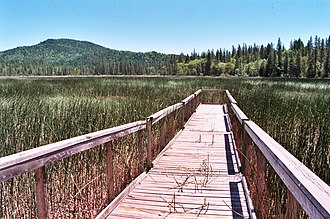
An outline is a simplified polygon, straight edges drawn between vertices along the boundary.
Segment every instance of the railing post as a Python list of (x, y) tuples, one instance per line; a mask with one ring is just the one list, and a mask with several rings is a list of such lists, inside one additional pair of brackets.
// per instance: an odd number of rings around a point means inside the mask
[(144, 170), (143, 154), (143, 137), (142, 130), (138, 132), (138, 152), (139, 168), (139, 173), (142, 173)]
[(247, 152), (248, 143), (247, 140), (248, 135), (245, 130), (244, 125), (247, 120), (248, 122), (248, 119), (244, 119), (243, 121), (242, 119), (242, 124), (239, 123), (239, 121), (237, 121), (237, 126), (238, 132), (236, 140), (237, 143), (238, 141), (238, 145), (240, 152), (240, 158), (242, 167), (242, 173), (245, 174), (247, 174), (246, 173), (245, 169), (249, 161), (248, 159), (249, 159)]
[(187, 119), (189, 119), (192, 113), (192, 103), (193, 99), (187, 104), (189, 104), (188, 108), (188, 112)]
[(108, 141), (110, 142), (106, 143), (107, 155), (107, 169), (106, 173), (107, 173), (106, 177), (107, 181), (107, 191), (108, 203), (109, 203), (113, 200), (115, 196), (114, 189), (114, 182), (113, 165), (113, 153), (112, 148), (113, 144), (112, 141)]
[(174, 112), (170, 114), (169, 117), (169, 128), (170, 138), (173, 138), (175, 134), (176, 126), (176, 122), (174, 120), (175, 115)]
[(201, 93), (197, 94), (195, 94), (195, 104), (194, 109), (195, 107), (194, 112), (195, 112), (199, 104), (199, 97)]
[(224, 96), (225, 100), (224, 103), (227, 104), (228, 108), (229, 108), (230, 104), (230, 102), (226, 89), (224, 92)]
[(35, 185), (36, 183), (35, 192), (36, 196), (37, 214), (39, 219), (46, 219), (47, 217), (46, 197), (45, 195), (46, 191), (45, 184), (46, 181), (45, 176), (45, 168), (44, 166), (35, 170)]
[(182, 101), (183, 106), (182, 107), (182, 129), (184, 129), (185, 119), (186, 104), (183, 102)]
[(266, 178), (265, 180), (266, 174), (266, 160), (261, 151), (257, 148), (256, 149), (256, 158), (257, 165), (256, 163), (257, 168), (256, 177), (256, 195), (255, 204), (256, 208), (258, 211), (261, 218), (267, 218), (268, 214), (268, 207), (270, 207), (268, 204), (269, 196), (267, 191)]
[(167, 129), (166, 124), (166, 120), (167, 119), (163, 118), (161, 129), (161, 134), (160, 139), (161, 149), (163, 149), (166, 145), (166, 127)]
[(244, 156), (244, 161), (241, 161), (243, 170), (243, 174), (245, 174), (248, 179), (248, 181), (253, 179), (250, 178), (251, 172), (252, 171), (250, 159), (251, 159), (252, 150), (253, 144), (252, 146), (252, 141), (249, 136), (245, 129), (245, 121), (243, 122), (242, 131), (242, 149), (243, 147), (242, 152)]
[(224, 90), (223, 90), (219, 93), (221, 93), (221, 102), (222, 100), (221, 104), (224, 104), (225, 103), (226, 95)]
[(148, 117), (147, 120), (146, 126), (147, 132), (147, 170), (149, 171), (152, 167), (152, 146), (153, 148), (152, 143), (152, 123), (153, 119), (152, 117)]
[(189, 117), (193, 114), (194, 110), (194, 103), (195, 99), (195, 95), (194, 93), (194, 98), (192, 99), (190, 103), (190, 108), (189, 106), (190, 110)]
[(286, 209), (285, 218), (292, 219), (298, 218), (299, 214), (299, 212), (300, 208), (301, 208), (299, 204), (295, 198), (289, 190), (288, 188), (287, 190), (287, 198)]
[(192, 99), (191, 106), (191, 115), (194, 111), (195, 113), (196, 107), (196, 94), (194, 94), (194, 98)]

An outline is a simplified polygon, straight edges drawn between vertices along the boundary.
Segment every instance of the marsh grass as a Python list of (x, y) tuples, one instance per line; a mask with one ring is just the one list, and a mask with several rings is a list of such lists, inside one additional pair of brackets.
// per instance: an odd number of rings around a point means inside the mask
[[(157, 111), (182, 100), (200, 88), (217, 88), (230, 90), (240, 107), (247, 115), (326, 182), (330, 184), (329, 173), (330, 122), (330, 82), (326, 80), (258, 79), (214, 78), (105, 78), (12, 78), (0, 79), (0, 156), (4, 156), (76, 136), (126, 123), (144, 119)], [(106, 146), (102, 145), (54, 163), (46, 167), (49, 216), (56, 218), (93, 218), (106, 204), (106, 157)], [(36, 218), (34, 194), (33, 173), (29, 173), (1, 183), (0, 202), (0, 218)], [(135, 177), (139, 174), (139, 165), (137, 147), (137, 133), (114, 141), (114, 162), (115, 186), (117, 194)], [(166, 144), (182, 126), (182, 112), (178, 111), (173, 116), (176, 122), (172, 124), (168, 118), (164, 119), (168, 128), (166, 132)], [(155, 157), (162, 148), (160, 140), (162, 121), (153, 127), (155, 151), (153, 153)], [(213, 94), (207, 97), (208, 101), (223, 101), (223, 97)], [(277, 191), (279, 198), (283, 198), (283, 193)], [(144, 132), (144, 145), (147, 144)], [(143, 158), (147, 156), (144, 150)]]

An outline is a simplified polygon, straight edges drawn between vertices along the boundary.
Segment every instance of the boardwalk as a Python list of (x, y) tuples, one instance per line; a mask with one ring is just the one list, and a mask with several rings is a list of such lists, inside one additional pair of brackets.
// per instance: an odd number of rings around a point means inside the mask
[(184, 130), (179, 133), (166, 147), (162, 153), (153, 161), (154, 166), (148, 173), (140, 177), (129, 193), (123, 200), (117, 200), (111, 205), (115, 207), (107, 218), (220, 218), (238, 218), (249, 217), (244, 190), (242, 183), (242, 177), (238, 167), (228, 117), (226, 113), (226, 109), (224, 105), (215, 105), (201, 104), (186, 125)]

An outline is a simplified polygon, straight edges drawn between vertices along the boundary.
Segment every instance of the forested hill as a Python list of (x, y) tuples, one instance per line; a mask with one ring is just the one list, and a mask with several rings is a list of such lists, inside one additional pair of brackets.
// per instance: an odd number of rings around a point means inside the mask
[(285, 48), (279, 37), (277, 44), (269, 43), (266, 45), (249, 45), (244, 44), (233, 47), (229, 50), (225, 49), (208, 50), (207, 52), (197, 53), (194, 51), (190, 54), (170, 55), (155, 52), (141, 53), (114, 50), (97, 45), (89, 42), (65, 39), (50, 39), (33, 46), (20, 47), (2, 52), (0, 52), (0, 75), (143, 75), (153, 74), (168, 75), (200, 75), (215, 76), (224, 75), (247, 76), (276, 77), (299, 77), (318, 78), (329, 77), (330, 71), (330, 37), (323, 39), (317, 36), (314, 38), (310, 37), (306, 44), (300, 39), (291, 41), (289, 47)]
[(125, 51), (120, 51), (103, 47), (90, 42), (67, 39), (50, 39), (33, 46), (26, 46), (0, 52), (0, 75), (65, 75), (72, 74), (76, 75), (95, 74), (155, 74), (161, 72), (167, 72), (171, 71), (171, 63), (175, 62), (175, 56), (154, 52), (140, 53)]

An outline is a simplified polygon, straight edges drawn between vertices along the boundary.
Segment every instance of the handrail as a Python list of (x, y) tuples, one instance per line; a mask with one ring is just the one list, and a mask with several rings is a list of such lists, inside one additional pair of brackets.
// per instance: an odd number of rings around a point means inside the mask
[(196, 96), (198, 96), (202, 91), (202, 89), (197, 90), (194, 94)]
[(156, 123), (168, 115), (186, 105), (199, 95), (202, 91), (203, 90), (199, 89), (193, 94), (192, 94), (183, 100), (179, 103), (174, 104), (155, 113), (149, 116), (148, 117), (148, 118), (152, 118), (152, 124), (154, 124)]
[(244, 120), (248, 120), (248, 118), (245, 114), (237, 105), (232, 103), (231, 106), (232, 109), (237, 118), (242, 125), (243, 123)]
[(237, 104), (236, 100), (235, 100), (228, 90), (224, 91), (226, 92), (227, 97), (231, 104)]
[(144, 129), (146, 125), (145, 121), (139, 121), (131, 123), (87, 134), (46, 145), (25, 151), (4, 157), (0, 158), (0, 182), (5, 181), (11, 178), (19, 175), (36, 169), (59, 160), (73, 155), (74, 154), (90, 149), (98, 145), (108, 142), (112, 140), (137, 131)]
[(195, 95), (193, 94), (189, 96), (183, 100), (182, 101), (183, 104), (187, 104), (188, 103), (195, 98)]
[(148, 117), (148, 118), (152, 118), (152, 124), (155, 124), (156, 123), (168, 115), (177, 110), (181, 108), (183, 105), (182, 103), (179, 103), (172, 105), (153, 114)]
[(284, 148), (257, 125), (247, 117), (241, 109), (237, 105), (237, 103), (228, 90), (226, 90), (226, 94), (231, 106), (232, 111), (252, 140), (257, 146), (276, 173), (281, 179), (287, 188), (292, 194), (308, 215), (312, 218), (330, 218), (330, 187), (314, 173), (303, 164)]
[(244, 121), (244, 128), (263, 154), (267, 160), (299, 203), (306, 212), (312, 218), (330, 218), (330, 187), (316, 175), (285, 149), (257, 125), (251, 121)]

